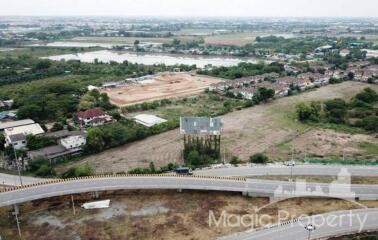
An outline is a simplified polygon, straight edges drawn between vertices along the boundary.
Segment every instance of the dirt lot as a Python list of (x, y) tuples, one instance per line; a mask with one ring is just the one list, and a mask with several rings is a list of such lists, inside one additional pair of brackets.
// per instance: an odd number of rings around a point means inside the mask
[(196, 94), (204, 91), (204, 89), (208, 88), (210, 84), (219, 82), (223, 80), (202, 76), (195, 76), (188, 73), (161, 73), (150, 82), (141, 84), (131, 85), (123, 87), (106, 89), (102, 91), (107, 93), (112, 103), (118, 106), (132, 105), (133, 104), (142, 103), (146, 101), (151, 101), (161, 99), (186, 96)]
[[(296, 121), (294, 115), (295, 104), (303, 101), (320, 100), (324, 100), (336, 98), (343, 98), (348, 99), (367, 86), (366, 84), (355, 82), (346, 82), (336, 85), (331, 85), (295, 96), (278, 99), (268, 104), (260, 105), (228, 114), (224, 116), (225, 126), (225, 133), (223, 139), (223, 143), (226, 147), (227, 151), (245, 160), (251, 155), (258, 152), (268, 152), (271, 156), (275, 156), (277, 160), (287, 160), (289, 148), (286, 145), (293, 140), (305, 148), (309, 148), (309, 152), (316, 150), (316, 143), (325, 147), (329, 142), (336, 141), (332, 138), (340, 139), (340, 135), (331, 130), (325, 130), (319, 133), (327, 133), (327, 137), (322, 137), (317, 135), (318, 131), (313, 131), (307, 132), (312, 129)], [(155, 161), (155, 165), (160, 165), (170, 162), (181, 162), (180, 151), (183, 145), (179, 130), (173, 130), (159, 135), (153, 136), (144, 140), (103, 152), (94, 156), (90, 156), (74, 164), (82, 164), (87, 162), (94, 165), (99, 172), (108, 170), (119, 171), (125, 170), (130, 167), (141, 166), (148, 166), (148, 161)], [(358, 136), (351, 137), (346, 145), (353, 149), (359, 141), (372, 140), (371, 136)], [(339, 143), (338, 148), (328, 148), (329, 153), (333, 155), (341, 154), (339, 149), (342, 144)], [(308, 136), (312, 137), (314, 133), (318, 137), (313, 139), (307, 139)], [(306, 139), (308, 140), (303, 143), (295, 138)], [(282, 150), (282, 154), (278, 155), (276, 149), (278, 148)], [(378, 85), (369, 85), (378, 91)], [(366, 154), (362, 148), (359, 154)]]
[(364, 144), (376, 144), (378, 147), (378, 139), (374, 136), (362, 134), (354, 134), (342, 133), (331, 130), (317, 129), (313, 129), (297, 137), (286, 144), (283, 144), (270, 149), (268, 151), (272, 156), (289, 155), (291, 154), (291, 149), (295, 147), (295, 155), (298, 157), (303, 158), (306, 153), (308, 158), (309, 156), (333, 158), (342, 158), (344, 154), (345, 159), (371, 159), (377, 156), (377, 153), (371, 152), (367, 149), (363, 152)]
[[(248, 229), (243, 227), (209, 226), (209, 211), (212, 210), (217, 219), (224, 210), (229, 214), (243, 215), (247, 214), (256, 215), (256, 208), (261, 208), (269, 203), (269, 199), (259, 198), (247, 198), (237, 194), (214, 192), (194, 192), (186, 191), (179, 193), (172, 191), (118, 191), (116, 192), (100, 193), (100, 199), (111, 199), (111, 207), (107, 209), (85, 210), (78, 206), (87, 201), (93, 201), (89, 194), (79, 196), (75, 196), (76, 206), (76, 216), (73, 215), (69, 197), (21, 205), (21, 227), (23, 239), (32, 240), (70, 240), (74, 239), (89, 240), (151, 239), (179, 240), (206, 240)], [(290, 218), (295, 218), (302, 214), (315, 214), (345, 209), (360, 208), (356, 204), (340, 200), (302, 199), (291, 199), (264, 208), (258, 213), (271, 216), (271, 223), (277, 222), (278, 210), (285, 210), (290, 214)], [(13, 239), (17, 234), (17, 230), (13, 221), (13, 217), (8, 216), (7, 209), (2, 208), (0, 212), (0, 227), (2, 235), (6, 239)], [(378, 207), (378, 201), (362, 203), (370, 207)]]

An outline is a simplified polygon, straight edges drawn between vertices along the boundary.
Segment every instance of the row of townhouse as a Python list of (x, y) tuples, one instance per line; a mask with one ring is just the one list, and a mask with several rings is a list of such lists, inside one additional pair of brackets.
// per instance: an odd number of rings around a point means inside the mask
[(358, 81), (367, 82), (371, 79), (374, 83), (378, 83), (378, 65), (369, 65), (371, 66), (359, 67), (349, 67), (347, 70), (348, 74), (350, 72), (354, 74), (354, 80)]
[(217, 83), (211, 84), (209, 87), (209, 91), (217, 92), (221, 93), (226, 91), (229, 90), (234, 89), (247, 87), (258, 83), (264, 81), (265, 77), (264, 75), (259, 75), (251, 77), (232, 80), (228, 80)]
[(258, 90), (258, 89), (263, 87), (269, 89), (274, 89), (276, 97), (282, 97), (287, 96), (289, 92), (292, 87), (297, 87), (302, 91), (316, 86), (320, 86), (328, 84), (330, 77), (319, 73), (305, 73), (299, 75), (296, 77), (288, 76), (275, 79), (275, 81), (264, 81), (264, 77), (262, 75), (247, 79), (241, 79), (234, 81), (227, 81), (220, 83), (215, 84), (208, 89), (211, 91), (215, 91), (221, 93), (230, 93), (236, 97), (240, 97), (251, 100)]

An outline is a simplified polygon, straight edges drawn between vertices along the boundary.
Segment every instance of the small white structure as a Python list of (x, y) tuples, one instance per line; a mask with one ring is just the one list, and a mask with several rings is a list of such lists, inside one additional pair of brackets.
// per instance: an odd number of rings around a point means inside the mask
[(67, 149), (67, 150), (80, 148), (86, 144), (86, 139), (84, 136), (78, 135), (76, 136), (70, 136), (66, 138), (61, 139), (60, 142), (63, 147)]
[(145, 114), (141, 114), (134, 117), (135, 122), (136, 122), (143, 125), (147, 127), (152, 127), (152, 126), (166, 122), (167, 122), (167, 120), (160, 118), (154, 115)]
[(110, 200), (104, 200), (102, 201), (90, 202), (82, 204), (81, 207), (85, 209), (96, 209), (109, 208), (110, 204)]
[(90, 85), (87, 87), (88, 91), (97, 90), (100, 88), (92, 85)]

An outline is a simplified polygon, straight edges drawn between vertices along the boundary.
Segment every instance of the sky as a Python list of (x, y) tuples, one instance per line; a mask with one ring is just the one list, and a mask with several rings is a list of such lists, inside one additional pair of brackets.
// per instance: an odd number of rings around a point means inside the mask
[(218, 17), (222, 16), (237, 17), (342, 17), (378, 17), (378, 0), (0, 0), (0, 16), (105, 16), (144, 16), (181, 17)]

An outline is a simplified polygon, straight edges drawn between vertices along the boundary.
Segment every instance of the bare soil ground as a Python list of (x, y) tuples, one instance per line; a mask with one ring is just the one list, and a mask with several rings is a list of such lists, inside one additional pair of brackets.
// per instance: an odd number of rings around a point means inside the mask
[[(319, 101), (337, 98), (349, 99), (357, 93), (368, 86), (367, 84), (356, 82), (343, 82), (345, 83), (334, 85), (330, 85), (295, 96), (278, 99), (267, 104), (264, 104), (231, 113), (224, 116), (225, 128), (225, 133), (222, 139), (224, 145), (230, 153), (239, 157), (244, 160), (248, 159), (250, 155), (259, 152), (266, 152), (271, 156), (276, 156), (278, 160), (288, 160), (289, 154), (277, 156), (277, 146), (295, 141), (303, 147), (310, 149), (307, 151), (315, 151), (317, 145), (326, 147), (329, 142), (344, 140), (337, 145), (340, 146), (346, 141), (343, 134), (339, 135), (332, 130), (321, 130), (320, 134), (327, 133), (327, 136), (318, 136), (317, 130), (309, 132), (310, 128), (306, 125), (300, 123), (295, 120), (295, 105), (300, 102), (316, 100)], [(155, 161), (156, 166), (162, 165), (168, 162), (181, 162), (180, 152), (183, 147), (182, 137), (179, 133), (179, 130), (173, 130), (159, 135), (153, 136), (144, 140), (109, 150), (103, 152), (94, 156), (90, 156), (73, 164), (82, 164), (87, 162), (96, 166), (96, 170), (100, 172), (110, 170), (122, 171), (126, 170), (130, 167), (143, 166), (147, 167), (150, 161)], [(358, 142), (367, 140), (368, 141), (372, 140), (372, 136), (363, 136), (357, 135), (349, 139), (347, 134), (347, 146), (351, 145), (350, 150)], [(335, 155), (340, 154), (339, 148), (328, 148), (329, 153)], [(378, 91), (378, 85), (369, 85), (371, 87)], [(291, 147), (284, 146), (283, 151), (288, 151)], [(67, 165), (60, 168), (66, 168), (71, 165)], [(310, 138), (313, 136), (317, 136), (316, 138)], [(365, 154), (362, 150), (360, 154)], [(295, 140), (298, 138), (302, 140)]]
[(118, 106), (123, 106), (161, 99), (186, 96), (196, 94), (202, 92), (212, 84), (222, 81), (222, 80), (214, 78), (202, 76), (195, 76), (188, 73), (161, 73), (151, 82), (144, 84), (129, 85), (124, 87), (112, 88), (104, 90), (102, 91), (107, 93), (112, 103)]
[[(211, 210), (218, 219), (223, 210), (230, 214), (242, 215), (246, 214), (256, 216), (256, 208), (260, 208), (268, 204), (270, 200), (263, 198), (247, 198), (237, 194), (214, 192), (194, 192), (186, 191), (179, 193), (172, 191), (117, 191), (117, 192), (100, 193), (100, 199), (111, 199), (111, 207), (107, 209), (85, 210), (79, 207), (82, 203), (93, 200), (89, 194), (75, 196), (76, 206), (76, 215), (73, 215), (69, 197), (55, 198), (43, 201), (25, 204), (21, 208), (21, 227), (23, 239), (32, 240), (70, 240), (74, 239), (89, 240), (154, 239), (174, 240), (178, 239), (187, 240), (207, 240), (237, 232), (248, 230), (244, 227), (216, 226), (209, 226), (209, 211)], [(272, 223), (277, 222), (278, 210), (286, 210), (292, 219), (304, 214), (313, 215), (332, 211), (359, 208), (355, 203), (331, 199), (326, 200), (318, 199), (289, 199), (262, 209), (259, 213), (269, 215)], [(0, 213), (0, 228), (5, 239), (13, 239), (18, 233), (12, 218), (7, 212), (11, 209), (1, 208)], [(361, 203), (369, 207), (378, 207), (378, 201)]]

